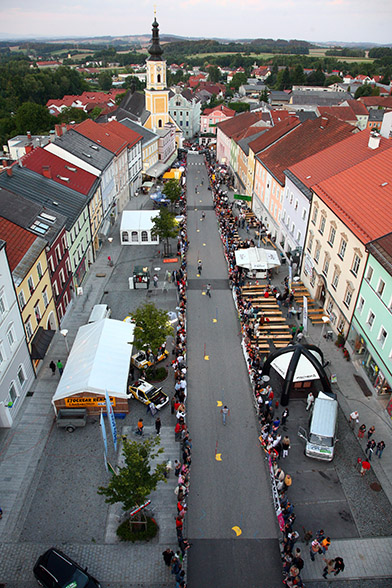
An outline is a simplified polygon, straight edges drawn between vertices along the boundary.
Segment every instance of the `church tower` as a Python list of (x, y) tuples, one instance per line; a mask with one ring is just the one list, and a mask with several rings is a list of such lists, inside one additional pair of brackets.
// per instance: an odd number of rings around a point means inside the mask
[(159, 39), (159, 26), (154, 15), (154, 21), (152, 25), (152, 43), (148, 51), (150, 56), (147, 60), (147, 81), (145, 93), (145, 107), (151, 114), (145, 126), (152, 129), (154, 128), (158, 129), (163, 127), (167, 122), (172, 122), (169, 113), (169, 91), (166, 87), (166, 61), (162, 58), (163, 52)]

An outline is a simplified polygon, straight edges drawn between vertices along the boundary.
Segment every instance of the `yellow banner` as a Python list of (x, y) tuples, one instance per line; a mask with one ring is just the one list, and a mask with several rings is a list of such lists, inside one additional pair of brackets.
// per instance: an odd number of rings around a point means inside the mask
[[(101, 396), (95, 397), (69, 397), (64, 399), (67, 407), (99, 406), (106, 407), (105, 397)], [(114, 407), (116, 406), (115, 397), (109, 397), (112, 406)]]

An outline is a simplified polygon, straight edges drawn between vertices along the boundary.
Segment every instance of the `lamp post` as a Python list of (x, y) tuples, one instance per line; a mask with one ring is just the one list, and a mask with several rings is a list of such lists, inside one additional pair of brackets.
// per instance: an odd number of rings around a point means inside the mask
[(323, 325), (321, 330), (320, 339), (319, 337), (318, 347), (320, 348), (321, 341), (324, 334), (326, 324), (329, 323), (329, 317), (325, 316), (322, 317)]
[(69, 354), (69, 347), (67, 339), (68, 331), (67, 329), (62, 329), (60, 332), (62, 336), (63, 335), (65, 342), (65, 343), (67, 354)]

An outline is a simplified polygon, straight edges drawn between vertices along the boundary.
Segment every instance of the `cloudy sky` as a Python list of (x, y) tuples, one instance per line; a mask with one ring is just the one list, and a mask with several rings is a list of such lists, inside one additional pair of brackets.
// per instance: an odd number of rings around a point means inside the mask
[[(302, 39), (310, 41), (330, 41), (392, 43), (392, 0), (164, 0), (156, 1), (157, 17), (162, 33), (199, 37), (252, 38), (261, 37), (265, 38)], [(62, 37), (145, 34), (150, 32), (155, 2), (147, 0), (69, 0), (61, 2), (42, 0), (35, 2), (28, 0), (0, 0), (0, 36), (5, 37), (41, 36)]]

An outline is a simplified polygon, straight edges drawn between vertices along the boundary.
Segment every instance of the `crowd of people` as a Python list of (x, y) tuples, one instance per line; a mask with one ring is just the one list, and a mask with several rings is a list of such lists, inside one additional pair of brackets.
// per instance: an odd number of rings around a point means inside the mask
[(174, 430), (175, 440), (181, 444), (181, 460), (174, 460), (174, 475), (177, 480), (175, 495), (177, 503), (177, 514), (175, 518), (175, 524), (178, 544), (178, 548), (175, 553), (169, 546), (162, 554), (165, 564), (169, 567), (175, 578), (175, 588), (186, 588), (186, 574), (183, 564), (184, 557), (190, 546), (189, 542), (184, 536), (184, 521), (187, 510), (186, 500), (189, 492), (191, 457), (192, 444), (186, 421), (187, 375), (186, 359), (187, 349), (186, 317), (187, 295), (186, 289), (187, 279), (187, 252), (188, 248), (186, 206), (186, 182), (182, 188), (182, 195), (180, 201), (180, 210), (182, 214), (177, 241), (177, 255), (180, 256), (181, 262), (179, 269), (174, 270), (172, 274), (172, 281), (176, 285), (178, 302), (177, 321), (175, 329), (172, 367), (174, 372), (174, 392), (171, 399), (171, 412), (176, 416), (176, 424)]
[[(273, 389), (268, 383), (269, 379), (262, 375), (262, 367), (266, 356), (259, 350), (255, 336), (259, 327), (268, 320), (257, 306), (243, 296), (242, 289), (246, 281), (246, 270), (236, 265), (235, 254), (236, 250), (255, 246), (252, 238), (240, 239), (238, 228), (246, 228), (251, 224), (260, 234), (270, 238), (263, 223), (248, 213), (244, 207), (230, 202), (223, 188), (221, 176), (213, 166), (206, 162), (219, 229), (228, 266), (229, 278), (235, 303), (240, 321), (243, 338), (242, 344), (247, 363), (260, 425), (260, 441), (268, 459), (272, 482), (272, 493), (278, 497), (276, 512), (282, 533), (281, 552), (283, 568), (284, 582), (289, 587), (304, 587), (300, 574), (304, 564), (300, 548), (294, 546), (301, 535), (293, 528), (296, 517), (293, 504), (289, 501), (288, 494), (292, 481), (291, 476), (282, 469), (281, 463), (288, 455), (290, 448), (290, 439), (285, 433), (289, 410), (285, 408), (280, 416), (276, 414), (279, 404), (276, 400)], [(282, 293), (270, 286), (271, 274), (264, 292), (265, 297), (273, 296), (281, 307), (284, 303), (288, 308), (294, 304), (294, 291), (290, 291), (287, 278)], [(330, 542), (321, 529), (310, 546), (310, 558), (314, 561), (314, 554), (317, 544), (317, 552), (326, 555)], [(344, 569), (344, 563), (341, 557), (333, 559), (325, 559), (324, 577), (331, 573), (337, 574)], [(293, 340), (303, 336), (301, 327), (292, 333)], [(313, 536), (310, 530), (307, 535), (309, 541)]]

